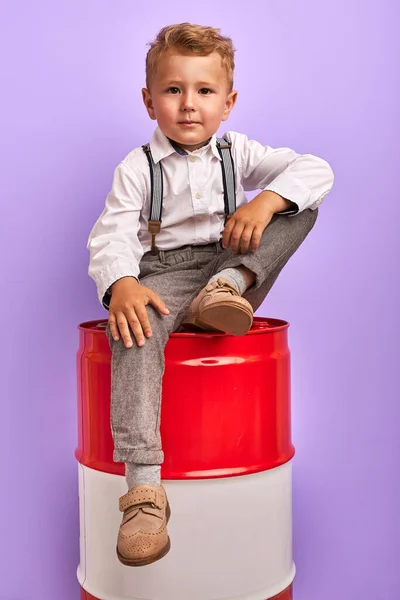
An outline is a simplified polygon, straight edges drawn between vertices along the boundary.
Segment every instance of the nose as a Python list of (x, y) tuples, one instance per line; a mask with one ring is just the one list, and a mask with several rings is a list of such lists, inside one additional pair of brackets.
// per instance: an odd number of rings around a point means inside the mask
[(181, 110), (185, 112), (190, 112), (195, 110), (194, 100), (194, 96), (192, 92), (189, 91), (182, 95), (182, 99)]

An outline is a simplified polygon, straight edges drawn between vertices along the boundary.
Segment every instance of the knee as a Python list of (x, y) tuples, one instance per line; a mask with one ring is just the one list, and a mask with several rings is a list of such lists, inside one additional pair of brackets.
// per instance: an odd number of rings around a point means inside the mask
[(310, 230), (312, 229), (318, 217), (318, 208), (314, 209), (315, 210), (308, 209), (303, 212), (307, 214), (306, 215), (307, 224)]
[[(146, 338), (146, 343), (145, 345), (163, 342), (165, 344), (172, 329), (172, 316), (162, 316), (157, 309), (150, 305), (148, 305), (145, 307), (152, 332), (152, 336), (150, 338)], [(125, 348), (122, 339), (115, 341), (112, 336), (109, 323), (107, 323), (106, 332), (111, 350), (113, 350), (117, 347)], [(129, 331), (132, 339), (134, 342), (134, 335), (131, 327), (129, 324)]]
[(318, 217), (319, 211), (318, 207), (313, 210), (309, 209), (309, 211), (307, 212), (311, 213), (310, 217), (312, 222), (312, 226), (314, 225)]
[(146, 344), (152, 346), (155, 344), (165, 345), (167, 343), (169, 336), (173, 329), (174, 320), (172, 315), (163, 315), (155, 308), (151, 305), (147, 305), (146, 309), (152, 333), (151, 337), (146, 339)]
[(314, 209), (316, 210), (307, 209), (303, 211), (299, 214), (293, 217), (288, 217), (292, 222), (294, 221), (293, 225), (297, 225), (300, 231), (301, 235), (307, 235), (313, 228), (317, 219), (318, 215), (318, 208)]

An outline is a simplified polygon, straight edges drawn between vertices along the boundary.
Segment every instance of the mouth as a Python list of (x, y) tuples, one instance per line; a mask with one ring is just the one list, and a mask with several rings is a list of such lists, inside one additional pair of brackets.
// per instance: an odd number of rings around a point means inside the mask
[(200, 122), (189, 120), (184, 120), (186, 121), (182, 121), (178, 122), (179, 125), (186, 126), (192, 126), (199, 125), (200, 123)]

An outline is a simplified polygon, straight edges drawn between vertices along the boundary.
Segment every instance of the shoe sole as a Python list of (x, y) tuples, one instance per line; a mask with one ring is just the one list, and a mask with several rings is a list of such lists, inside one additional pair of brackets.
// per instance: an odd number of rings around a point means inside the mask
[[(129, 559), (120, 554), (117, 546), (116, 550), (119, 561), (126, 566), (136, 567), (148, 565), (153, 563), (161, 559), (170, 551), (171, 545), (170, 539), (168, 536), (167, 542), (164, 548), (156, 555), (138, 559)], [(168, 502), (166, 510), (166, 519), (168, 524), (171, 514), (170, 506)]]
[(230, 303), (219, 303), (211, 306), (205, 309), (201, 312), (201, 317), (189, 316), (184, 323), (188, 323), (201, 327), (205, 325), (219, 331), (236, 336), (241, 336), (247, 333), (251, 327), (253, 320), (253, 314), (247, 309), (239, 305), (234, 306)]

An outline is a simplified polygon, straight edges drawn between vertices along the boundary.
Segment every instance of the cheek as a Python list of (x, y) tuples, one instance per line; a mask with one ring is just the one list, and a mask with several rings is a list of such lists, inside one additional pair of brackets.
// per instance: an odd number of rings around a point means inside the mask
[(206, 114), (210, 120), (220, 120), (223, 115), (224, 109), (224, 104), (218, 101), (219, 102), (210, 103), (206, 108)]
[(154, 108), (155, 108), (156, 115), (160, 117), (167, 117), (175, 113), (176, 108), (175, 107), (175, 103), (172, 101), (163, 101), (155, 104)]
[(205, 117), (210, 123), (216, 123), (220, 121), (221, 121), (223, 114), (223, 109), (220, 104), (216, 104), (216, 105), (208, 107), (207, 110)]

